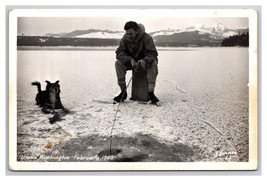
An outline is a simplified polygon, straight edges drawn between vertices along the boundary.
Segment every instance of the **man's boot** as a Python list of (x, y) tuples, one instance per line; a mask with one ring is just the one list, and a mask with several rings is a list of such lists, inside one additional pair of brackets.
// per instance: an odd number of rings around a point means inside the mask
[(152, 92), (148, 92), (150, 99), (152, 104), (157, 104), (155, 103), (159, 102), (159, 100), (155, 95), (153, 90)]
[(126, 90), (122, 90), (120, 94), (118, 96), (114, 97), (114, 99), (113, 100), (117, 102), (119, 102), (123, 101), (127, 98), (127, 94)]

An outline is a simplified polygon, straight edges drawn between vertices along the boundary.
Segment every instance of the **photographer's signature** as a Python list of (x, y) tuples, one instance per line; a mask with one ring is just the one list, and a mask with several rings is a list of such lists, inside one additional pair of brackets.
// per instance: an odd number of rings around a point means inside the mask
[(215, 156), (217, 157), (228, 156), (226, 157), (230, 156), (237, 155), (237, 151), (216, 151)]

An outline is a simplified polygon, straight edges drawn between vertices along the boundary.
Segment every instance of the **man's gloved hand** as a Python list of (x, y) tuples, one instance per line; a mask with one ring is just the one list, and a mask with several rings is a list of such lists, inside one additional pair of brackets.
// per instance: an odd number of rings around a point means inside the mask
[(131, 65), (133, 69), (135, 69), (137, 65), (137, 64), (134, 59), (131, 59)]
[(146, 68), (146, 66), (145, 61), (142, 59), (138, 61), (137, 64), (137, 68), (141, 69), (139, 68), (144, 69)]

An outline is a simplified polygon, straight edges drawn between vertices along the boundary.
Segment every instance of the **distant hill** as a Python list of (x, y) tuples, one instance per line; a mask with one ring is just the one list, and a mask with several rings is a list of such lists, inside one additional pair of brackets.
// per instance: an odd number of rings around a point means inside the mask
[(187, 32), (175, 33), (171, 35), (162, 35), (156, 36), (154, 37), (155, 43), (159, 46), (202, 46), (220, 46), (221, 42), (221, 39), (217, 39), (211, 38), (209, 34), (205, 33), (206, 34), (202, 34), (198, 31), (194, 31), (190, 32)]
[[(231, 29), (224, 26), (223, 24), (219, 23), (220, 24), (208, 25), (199, 25), (193, 26), (183, 29), (169, 29), (152, 32), (149, 33), (153, 38), (155, 42), (156, 46), (170, 47), (191, 46), (221, 46), (223, 40), (229, 37), (237, 35), (248, 32), (248, 29)], [(119, 40), (124, 35), (124, 31), (113, 31), (107, 30), (89, 29), (87, 30), (76, 30), (71, 32), (61, 33), (50, 33), (43, 35), (18, 35), (18, 46), (118, 46)]]

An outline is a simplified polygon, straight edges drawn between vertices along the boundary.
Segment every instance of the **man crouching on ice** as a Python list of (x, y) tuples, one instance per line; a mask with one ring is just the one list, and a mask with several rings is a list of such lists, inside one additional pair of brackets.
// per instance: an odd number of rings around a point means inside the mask
[(121, 92), (118, 96), (114, 97), (114, 101), (118, 102), (123, 101), (127, 98), (126, 85), (125, 77), (127, 70), (132, 70), (138, 68), (147, 69), (148, 89), (148, 93), (152, 104), (156, 104), (160, 100), (154, 95), (154, 90), (156, 82), (156, 78), (158, 74), (158, 60), (157, 58), (158, 54), (155, 45), (151, 36), (145, 32), (144, 26), (140, 24), (138, 25), (136, 22), (130, 21), (125, 24), (124, 29), (126, 32), (120, 41), (119, 46), (116, 51), (116, 57), (117, 61), (115, 62), (115, 66), (118, 82), (119, 87), (120, 85)]

